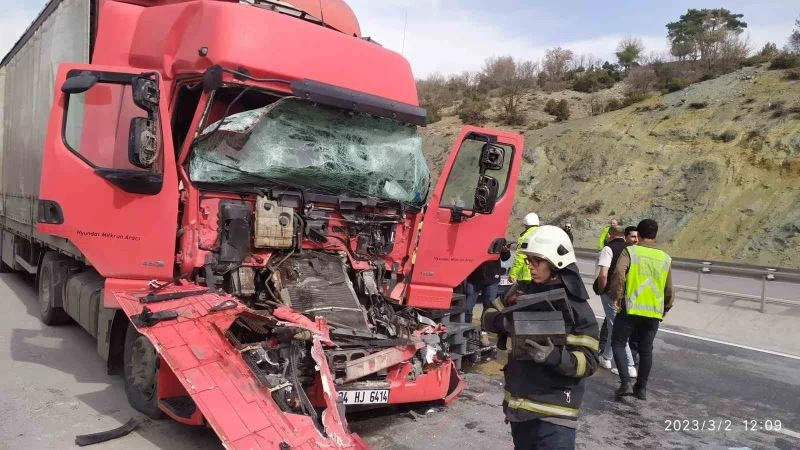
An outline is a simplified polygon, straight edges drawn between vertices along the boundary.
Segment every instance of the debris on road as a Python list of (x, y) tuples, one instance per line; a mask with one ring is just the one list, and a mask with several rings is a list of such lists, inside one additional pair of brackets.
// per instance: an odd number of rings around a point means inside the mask
[(78, 446), (86, 446), (104, 442), (125, 436), (142, 424), (142, 420), (134, 418), (132, 418), (121, 426), (111, 430), (90, 434), (76, 436), (75, 443)]

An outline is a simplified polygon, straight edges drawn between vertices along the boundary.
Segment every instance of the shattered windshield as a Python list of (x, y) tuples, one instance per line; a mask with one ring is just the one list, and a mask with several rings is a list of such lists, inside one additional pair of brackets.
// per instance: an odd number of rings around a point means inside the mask
[(235, 114), (225, 119), (222, 125), (215, 123), (206, 128), (196, 143), (189, 163), (190, 177), (194, 182), (223, 183), (256, 183), (260, 180), (271, 180), (347, 194), (369, 196), (422, 206), (426, 199), (430, 176), (422, 151), (422, 142), (416, 128), (393, 120), (319, 106), (296, 97), (288, 97), (264, 107)]

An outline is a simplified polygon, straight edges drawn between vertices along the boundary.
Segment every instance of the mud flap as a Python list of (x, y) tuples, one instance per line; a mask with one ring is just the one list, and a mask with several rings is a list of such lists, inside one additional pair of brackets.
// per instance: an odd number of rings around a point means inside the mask
[[(256, 314), (230, 296), (225, 294), (206, 293), (146, 305), (154, 314), (171, 312), (178, 313), (174, 319), (163, 320), (150, 326), (137, 326), (138, 331), (149, 338), (158, 352), (163, 362), (167, 364), (226, 448), (237, 449), (314, 448), (368, 449), (361, 438), (348, 431), (346, 421), (337, 408), (337, 396), (330, 370), (323, 352), (322, 343), (329, 344), (328, 329), (323, 320), (315, 322), (286, 308), (278, 308), (273, 315), (279, 320), (310, 331), (313, 337), (311, 353), (319, 372), (324, 393), (326, 409), (321, 413), (324, 433), (319, 431), (309, 416), (284, 412), (274, 401), (268, 389), (259, 384), (240, 354), (225, 336), (225, 332), (240, 314)], [(117, 302), (129, 318), (141, 314), (144, 306), (139, 299), (148, 292), (130, 290), (130, 284), (120, 283), (115, 287), (114, 279), (106, 282), (106, 294), (115, 297), (111, 301)], [(168, 287), (163, 293), (197, 290), (197, 285)], [(213, 307), (231, 301), (236, 302), (236, 307), (219, 310)]]

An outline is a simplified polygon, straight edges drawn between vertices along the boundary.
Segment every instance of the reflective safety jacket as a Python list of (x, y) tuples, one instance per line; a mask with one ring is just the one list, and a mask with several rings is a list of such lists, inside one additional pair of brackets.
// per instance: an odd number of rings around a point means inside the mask
[(531, 281), (531, 275), (526, 256), (522, 252), (522, 244), (529, 235), (539, 227), (536, 226), (532, 226), (521, 234), (518, 240), (514, 260), (511, 267), (508, 272), (508, 276), (516, 281)]
[[(577, 424), (584, 391), (585, 379), (594, 373), (598, 365), (598, 325), (594, 314), (587, 301), (568, 294), (569, 302), (573, 310), (574, 324), (567, 324), (567, 345), (557, 347), (542, 364), (529, 360), (517, 360), (511, 357), (504, 369), (505, 377), (505, 396), (503, 404), (507, 419), (512, 422), (521, 422), (537, 419), (543, 419), (574, 428)], [(484, 322), (483, 326), (488, 332), (505, 333), (502, 314), (492, 317), (492, 323)], [(560, 283), (549, 285), (538, 285), (532, 283), (525, 288), (526, 293), (536, 293), (565, 287)]]
[(657, 319), (661, 320), (665, 311), (665, 289), (670, 272), (671, 258), (667, 253), (659, 249), (635, 245), (627, 247), (630, 258), (630, 265), (627, 273), (625, 297), (625, 307), (627, 314)]
[(599, 249), (602, 250), (606, 245), (606, 241), (610, 232), (610, 226), (606, 226), (603, 230), (600, 236), (598, 244)]

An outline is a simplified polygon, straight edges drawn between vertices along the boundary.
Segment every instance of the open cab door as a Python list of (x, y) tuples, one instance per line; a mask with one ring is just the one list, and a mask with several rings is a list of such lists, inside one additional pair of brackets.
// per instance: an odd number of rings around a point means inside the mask
[(505, 236), (512, 209), (524, 146), (524, 136), (518, 134), (466, 126), (461, 131), (450, 154), (428, 204), (424, 217), (409, 288), (407, 304), (412, 307), (432, 309), (449, 309), (454, 287), (461, 283), (483, 262), (498, 258), (499, 251), (505, 243)]
[(168, 111), (168, 96), (158, 74), (129, 68), (79, 64), (62, 64), (59, 68), (43, 157), (37, 231), (65, 238), (75, 245), (100, 274), (109, 278), (154, 279), (172, 279), (175, 256), (175, 227), (177, 222), (178, 186)]

